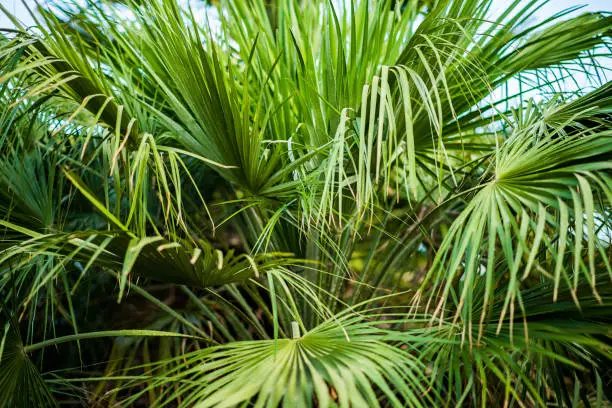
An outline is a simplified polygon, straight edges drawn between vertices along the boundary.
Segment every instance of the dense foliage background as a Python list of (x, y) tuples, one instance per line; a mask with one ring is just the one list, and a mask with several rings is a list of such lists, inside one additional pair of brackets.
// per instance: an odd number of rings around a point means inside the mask
[(320, 407), (413, 406), (610, 406), (612, 402), (612, 129), (612, 86), (609, 81), (612, 16), (608, 12), (584, 13), (571, 9), (535, 24), (531, 17), (542, 1), (509, 1), (504, 12), (492, 15), (489, 0), (373, 1), (255, 0), (200, 3), (171, 0), (49, 1), (32, 12), (37, 25), (5, 30), (0, 38), (0, 407), (93, 406), (253, 406)]

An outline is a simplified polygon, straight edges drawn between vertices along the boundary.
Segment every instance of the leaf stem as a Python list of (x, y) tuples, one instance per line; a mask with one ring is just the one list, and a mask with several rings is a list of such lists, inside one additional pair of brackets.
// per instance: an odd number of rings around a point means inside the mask
[(200, 337), (178, 333), (153, 330), (112, 330), (110, 331), (101, 331), (75, 334), (51, 339), (29, 345), (24, 347), (24, 352), (29, 353), (50, 346), (73, 341), (85, 339), (101, 338), (108, 337), (133, 336), (137, 337), (141, 336), (158, 337), (181, 337), (186, 338), (201, 339)]

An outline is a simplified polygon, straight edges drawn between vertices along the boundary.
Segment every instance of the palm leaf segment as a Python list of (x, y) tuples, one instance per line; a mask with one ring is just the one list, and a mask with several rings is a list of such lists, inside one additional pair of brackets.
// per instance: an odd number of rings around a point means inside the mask
[[(234, 255), (234, 251), (224, 252), (213, 248), (209, 243), (202, 241), (196, 244), (185, 242), (181, 243), (167, 241), (162, 236), (138, 238), (132, 238), (123, 234), (111, 234), (99, 232), (75, 232), (68, 234), (45, 235), (16, 228), (35, 237), (3, 251), (3, 260), (24, 257), (22, 265), (27, 265), (30, 261), (27, 255), (38, 255), (49, 253), (60, 255), (62, 263), (71, 262), (80, 262), (84, 264), (82, 273), (86, 273), (93, 265), (114, 270), (120, 270), (120, 298), (133, 272), (138, 277), (166, 282), (189, 285), (198, 288), (205, 288), (243, 281), (270, 270), (280, 270), (291, 265), (297, 265), (296, 261), (289, 254), (277, 253), (266, 253), (252, 257), (246, 254)], [(57, 267), (34, 286), (34, 292), (54, 277), (61, 269)], [(2, 226), (15, 227), (9, 223), (0, 221)], [(17, 262), (14, 267), (19, 268), (21, 263)]]
[(0, 407), (26, 407), (30, 406), (45, 407), (54, 407), (58, 406), (49, 389), (35, 365), (29, 358), (26, 353), (15, 321), (9, 317), (8, 313), (3, 307), (0, 311), (1, 334), (0, 339)]
[(294, 332), (294, 338), (262, 341), (237, 342), (196, 352), (183, 356), (175, 371), (167, 373), (154, 381), (152, 387), (157, 387), (178, 385), (179, 391), (170, 394), (170, 399), (180, 401), (181, 406), (214, 407), (230, 407), (240, 405), (249, 401), (257, 406), (276, 407), (312, 406), (316, 404), (321, 407), (380, 406), (379, 399), (382, 394), (394, 406), (427, 406), (435, 400), (435, 392), (427, 386), (425, 368), (410, 353), (385, 342), (391, 332), (378, 328), (362, 316), (349, 313), (326, 322), (301, 336)]
[[(554, 283), (553, 301), (560, 285), (565, 285), (575, 291), (582, 276), (588, 280), (597, 299), (596, 276), (604, 269), (612, 278), (612, 272), (604, 242), (598, 238), (602, 225), (598, 218), (607, 212), (612, 201), (612, 180), (610, 176), (611, 134), (605, 126), (595, 125), (585, 129), (580, 123), (589, 120), (596, 124), (599, 116), (608, 117), (611, 105), (609, 97), (597, 98), (594, 106), (593, 95), (587, 95), (559, 109), (552, 105), (532, 106), (514, 117), (512, 134), (501, 145), (492, 160), (488, 182), (482, 184), (463, 212), (453, 223), (439, 251), (427, 280), (432, 279), (434, 286), (441, 288), (441, 300), (435, 310), (434, 316), (441, 315), (445, 302), (450, 295), (455, 279), (461, 278), (460, 301), (456, 314), (470, 321), (472, 311), (475, 306), (470, 294), (476, 288), (485, 290), (485, 304), (481, 311), (483, 320), (496, 293), (494, 287), (499, 280), (507, 280), (504, 306), (499, 316), (501, 322), (508, 311), (512, 314), (516, 303), (522, 313), (526, 312), (520, 297), (520, 287), (533, 273)], [(595, 93), (599, 96), (610, 94), (608, 85)]]

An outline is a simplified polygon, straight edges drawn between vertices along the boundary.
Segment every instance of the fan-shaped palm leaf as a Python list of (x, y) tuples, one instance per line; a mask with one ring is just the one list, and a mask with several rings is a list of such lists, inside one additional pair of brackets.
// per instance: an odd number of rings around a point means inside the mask
[(394, 406), (428, 406), (436, 400), (435, 392), (428, 387), (428, 381), (423, 371), (424, 367), (410, 354), (385, 342), (391, 332), (375, 327), (380, 321), (364, 321), (363, 317), (347, 314), (326, 322), (301, 336), (296, 324), (292, 339), (265, 340), (246, 342), (238, 342), (202, 350), (183, 356), (180, 364), (174, 371), (161, 373), (152, 386), (169, 386), (162, 400), (176, 400), (185, 406), (208, 407), (212, 406), (227, 407), (239, 405), (248, 401), (261, 406), (342, 406), (380, 406), (379, 398), (383, 396)]

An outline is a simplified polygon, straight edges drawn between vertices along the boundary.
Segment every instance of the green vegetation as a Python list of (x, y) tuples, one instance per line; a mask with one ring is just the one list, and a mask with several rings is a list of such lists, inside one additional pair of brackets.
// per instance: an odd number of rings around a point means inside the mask
[[(186, 3), (171, 0), (79, 2), (75, 0), (43, 5), (35, 13), (37, 26), (6, 30), (0, 37), (0, 407), (94, 406), (107, 407), (433, 407), (579, 407), (612, 405), (612, 85), (606, 82), (610, 59), (612, 15), (571, 10), (534, 24), (532, 17), (541, 1), (507, 1), (506, 10), (491, 20), (487, 0), (390, 1), (257, 0)], [(218, 14), (208, 22), (202, 10)]]

